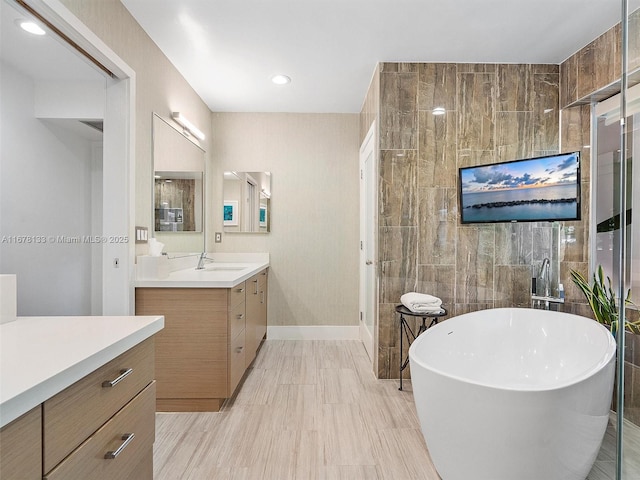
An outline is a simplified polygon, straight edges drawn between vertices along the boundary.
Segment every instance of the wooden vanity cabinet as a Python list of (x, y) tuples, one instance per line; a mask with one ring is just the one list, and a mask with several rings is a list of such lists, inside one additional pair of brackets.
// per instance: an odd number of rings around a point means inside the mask
[(152, 287), (136, 288), (136, 315), (164, 315), (165, 321), (164, 329), (156, 335), (156, 349), (157, 411), (218, 411), (225, 399), (231, 397), (244, 375), (247, 367), (255, 357), (257, 347), (266, 333), (266, 269), (232, 288), (194, 288)]
[[(85, 478), (109, 480), (135, 478), (151, 480), (153, 472), (152, 454), (155, 432), (154, 342), (151, 337), (127, 351), (43, 403), (42, 408), (42, 469), (45, 480), (55, 480)], [(114, 452), (122, 447), (115, 458), (107, 458), (109, 452)]]
[(38, 480), (42, 478), (42, 446), (41, 407), (37, 406), (31, 410), (0, 429), (0, 478), (30, 480)]

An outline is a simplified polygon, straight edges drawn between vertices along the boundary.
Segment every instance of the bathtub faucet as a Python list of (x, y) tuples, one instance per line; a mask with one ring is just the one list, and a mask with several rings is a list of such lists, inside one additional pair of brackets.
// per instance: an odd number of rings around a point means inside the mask
[(548, 258), (544, 258), (540, 271), (539, 276), (542, 280), (544, 284), (544, 296), (549, 298), (550, 294), (550, 271), (549, 273), (550, 262)]

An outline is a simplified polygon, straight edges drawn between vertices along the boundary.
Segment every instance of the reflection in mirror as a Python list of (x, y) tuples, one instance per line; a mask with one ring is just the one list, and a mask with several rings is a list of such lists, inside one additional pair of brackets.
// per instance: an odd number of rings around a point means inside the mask
[(170, 232), (188, 231), (193, 232), (201, 232), (203, 215), (202, 209), (203, 201), (203, 174), (198, 172), (171, 172), (155, 171), (154, 197), (155, 205), (155, 231)]
[(225, 232), (258, 233), (266, 233), (271, 231), (271, 172), (246, 172), (228, 171), (224, 172), (223, 191), (224, 198), (223, 207), (223, 224)]

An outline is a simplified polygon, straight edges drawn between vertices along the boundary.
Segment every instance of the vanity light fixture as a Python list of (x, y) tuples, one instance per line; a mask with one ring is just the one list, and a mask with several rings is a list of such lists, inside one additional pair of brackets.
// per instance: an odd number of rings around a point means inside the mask
[(446, 111), (444, 107), (436, 107), (432, 110), (432, 114), (435, 115), (443, 115), (447, 112)]
[(21, 19), (19, 19), (14, 22), (26, 32), (36, 35), (45, 35), (46, 31), (36, 23), (32, 21)]
[(273, 76), (272, 75), (271, 80), (272, 82), (277, 85), (285, 85), (291, 83), (291, 78), (285, 75), (281, 74), (277, 74)]
[(185, 133), (190, 134), (194, 136), (200, 140), (204, 140), (205, 136), (203, 132), (198, 129), (195, 125), (188, 120), (179, 112), (172, 112), (172, 118), (179, 124), (183, 127)]

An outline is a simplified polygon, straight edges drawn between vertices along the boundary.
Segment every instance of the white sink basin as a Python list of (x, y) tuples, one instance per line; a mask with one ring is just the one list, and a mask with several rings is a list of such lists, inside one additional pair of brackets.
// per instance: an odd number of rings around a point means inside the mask
[(238, 271), (244, 269), (248, 267), (240, 266), (232, 266), (214, 265), (210, 265), (205, 267), (206, 270), (211, 271)]

